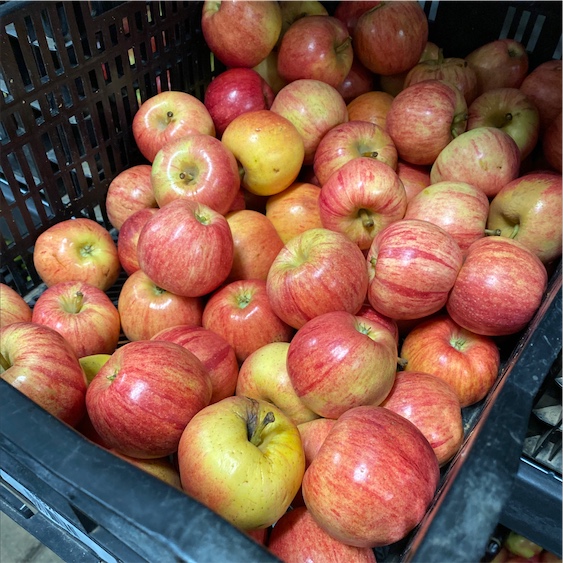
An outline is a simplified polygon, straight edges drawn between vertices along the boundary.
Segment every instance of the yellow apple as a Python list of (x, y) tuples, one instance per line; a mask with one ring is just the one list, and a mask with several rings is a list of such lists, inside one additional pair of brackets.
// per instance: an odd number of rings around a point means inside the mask
[(104, 364), (108, 361), (111, 355), (102, 353), (100, 354), (95, 354), (86, 356), (79, 358), (79, 362), (86, 376), (88, 384), (89, 384)]

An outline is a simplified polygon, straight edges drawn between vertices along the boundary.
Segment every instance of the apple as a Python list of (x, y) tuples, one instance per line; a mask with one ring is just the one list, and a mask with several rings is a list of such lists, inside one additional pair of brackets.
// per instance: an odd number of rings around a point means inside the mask
[(228, 213), (226, 216), (233, 238), (234, 253), (232, 267), (227, 282), (245, 279), (260, 279), (265, 281), (271, 264), (284, 245), (274, 225), (265, 214), (249, 209), (245, 209)]
[(514, 39), (505, 38), (492, 41), (481, 45), (464, 57), (476, 74), (478, 86), (477, 90), (479, 95), (488, 90), (499, 88), (518, 88), (522, 83), (528, 71), (529, 62), (527, 53), (523, 45)]
[(468, 183), (480, 189), (490, 198), (494, 197), (504, 185), (518, 177), (521, 160), (520, 151), (514, 139), (500, 129), (493, 127), (481, 127), (463, 133), (449, 143), (438, 155), (432, 166), (430, 174), (430, 180), (432, 184), (448, 180)]
[(323, 227), (343, 233), (363, 250), (368, 250), (375, 236), (388, 225), (403, 218), (407, 207), (406, 192), (398, 176), (390, 166), (379, 160), (362, 156), (350, 160), (335, 171), (328, 179), (321, 189), (319, 200), (319, 212)]
[(454, 457), (461, 447), (464, 437), (464, 428), (460, 402), (456, 393), (452, 386), (443, 379), (430, 373), (410, 371), (399, 371), (396, 375), (393, 387), (381, 406), (386, 408), (402, 416), (414, 424), (424, 435), (432, 447), (437, 458), (439, 465), (443, 466)]
[(278, 55), (276, 48), (269, 53), (269, 55), (256, 65), (253, 68), (267, 83), (271, 88), (275, 95), (288, 83), (279, 74), (277, 65)]
[(556, 260), (561, 256), (562, 248), (562, 177), (558, 175), (537, 172), (522, 176), (504, 186), (491, 202), (488, 216), (487, 227), (492, 230), (500, 229), (500, 235), (519, 241), (534, 253), (545, 264)]
[(399, 330), (397, 321), (385, 315), (383, 315), (377, 311), (366, 301), (355, 315), (358, 317), (364, 317), (371, 321), (380, 325), (390, 331), (393, 335), (398, 346), (399, 343)]
[(467, 105), (461, 92), (454, 86), (444, 80), (428, 80), (411, 85), (404, 89), (395, 97), (387, 114), (386, 129), (394, 143), (400, 158), (412, 164), (431, 165), (442, 150), (455, 138), (466, 130), (467, 118)]
[(412, 198), (426, 187), (430, 185), (430, 169), (426, 166), (412, 164), (399, 160), (396, 169), (397, 174), (402, 182), (407, 196), (407, 202), (409, 202)]
[(544, 550), (541, 546), (522, 535), (512, 530), (510, 530), (503, 543), (503, 545), (513, 554), (528, 559), (540, 554)]
[(121, 329), (120, 316), (116, 307), (104, 291), (85, 282), (78, 281), (58, 282), (48, 288), (40, 294), (33, 309), (32, 322), (48, 326), (61, 334), (71, 346), (78, 358), (95, 354), (112, 354), (117, 347)]
[(489, 200), (483, 191), (465, 182), (445, 181), (427, 186), (409, 201), (404, 218), (426, 221), (437, 225), (450, 234), (457, 243), (464, 254), (472, 243), (485, 235), (489, 210)]
[(240, 179), (237, 162), (231, 151), (215, 137), (204, 134), (191, 134), (170, 141), (157, 153), (153, 160), (151, 172), (151, 183), (158, 206), (162, 207), (176, 199), (194, 200), (211, 208), (221, 214), (227, 213), (240, 189)]
[(48, 287), (60, 282), (71, 281), (84, 281), (105, 291), (112, 287), (116, 281), (121, 270), (116, 244), (110, 234), (102, 225), (91, 219), (83, 217), (61, 221), (49, 227), (39, 235), (36, 240), (33, 252), (33, 260), (36, 271), (42, 280)]
[(303, 476), (305, 461), (299, 432), (295, 424), (277, 407), (265, 401), (238, 396), (226, 398), (201, 410), (188, 423), (182, 435), (178, 449), (178, 461), (182, 485), (185, 492), (242, 530), (254, 530), (268, 527), (281, 518), (298, 490)]
[(141, 269), (158, 287), (175, 294), (187, 297), (200, 297), (211, 292), (224, 282), (231, 270), (234, 254), (232, 235), (227, 221), (224, 216), (204, 205), (192, 200), (174, 200), (161, 208), (154, 216), (150, 218), (140, 232), (137, 247), (138, 260)]
[(31, 322), (32, 316), (32, 310), (30, 306), (20, 294), (7, 284), (0, 283), (0, 308), (1, 312), (0, 319), (0, 328), (16, 322)]
[(132, 123), (132, 133), (138, 148), (144, 157), (151, 163), (159, 150), (166, 144), (171, 141), (186, 135), (199, 133), (215, 136), (215, 128), (213, 120), (203, 102), (193, 95), (184, 92), (170, 90), (172, 91), (163, 91), (145, 100), (134, 115)]
[(315, 174), (321, 186), (327, 182), (331, 175), (352, 159), (360, 157), (368, 157), (383, 162), (395, 170), (397, 162), (397, 151), (391, 137), (382, 127), (366, 121), (348, 121), (334, 127), (327, 132), (320, 141), (314, 156), (313, 165)]
[(183, 430), (194, 415), (209, 404), (212, 391), (211, 380), (202, 363), (190, 352), (181, 346), (171, 342), (149, 340), (128, 343), (116, 350), (90, 383), (86, 393), (86, 408), (93, 426), (106, 445), (122, 454), (141, 459), (161, 458), (176, 453)]
[(373, 547), (389, 545), (402, 539), (422, 520), (434, 496), (440, 477), (438, 461), (430, 444), (414, 424), (386, 408), (369, 405), (350, 409), (338, 419), (303, 477), (302, 488), (305, 504), (319, 526), (334, 538), (346, 544), (361, 547)]
[(346, 0), (348, 1), (338, 2), (334, 11), (334, 16), (344, 23), (350, 35), (353, 36), (356, 24), (360, 16), (365, 12), (381, 3), (381, 0)]
[(282, 28), (276, 46), (278, 50), (282, 39), (286, 32), (295, 21), (304, 17), (315, 15), (329, 16), (328, 12), (325, 6), (320, 2), (316, 0), (279, 0), (279, 5), (281, 10), (282, 20)]
[(182, 346), (195, 355), (202, 363), (208, 372), (212, 385), (212, 392), (210, 404), (217, 402), (235, 393), (239, 369), (234, 349), (223, 337), (212, 331), (199, 326), (180, 324), (164, 329), (153, 336), (151, 340), (162, 340), (176, 343)]
[(290, 239), (306, 230), (316, 228), (322, 228), (322, 224), (320, 219), (318, 202), (320, 194), (319, 186), (306, 182), (295, 182), (280, 193), (271, 196), (267, 199), (265, 213), (275, 228), (283, 243), (286, 244)]
[(552, 124), (548, 126), (543, 135), (541, 140), (543, 152), (546, 160), (553, 170), (561, 174), (562, 170), (562, 122), (563, 120), (561, 112), (552, 123)]
[(318, 418), (318, 415), (305, 406), (297, 395), (293, 387), (287, 371), (287, 357), (290, 344), (286, 342), (272, 342), (257, 349), (245, 359), (240, 368), (236, 388), (236, 395), (265, 400), (273, 404), (288, 416), (293, 423), (297, 425)]
[(540, 132), (545, 131), (550, 124), (555, 120), (562, 110), (562, 65), (561, 60), (554, 59), (541, 63), (524, 78), (519, 88), (526, 96), (530, 100), (534, 103), (538, 110), (540, 121)]
[(209, 299), (205, 305), (202, 320), (202, 326), (219, 334), (234, 348), (238, 362), (242, 363), (250, 354), (267, 344), (273, 342), (288, 342), (294, 334), (293, 328), (277, 315), (270, 303), (264, 280), (250, 279), (233, 281), (217, 290)]
[(335, 126), (348, 121), (346, 104), (340, 94), (335, 88), (323, 81), (312, 79), (299, 79), (289, 83), (277, 94), (271, 107), (271, 111), (289, 120), (295, 127), (303, 140), (304, 148), (303, 164), (313, 164), (314, 154), (323, 136)]
[(74, 351), (71, 346), (61, 334), (49, 327), (31, 322), (15, 322), (0, 328), (0, 377), (51, 414), (71, 426), (77, 425), (85, 414), (85, 397), (87, 385), (86, 378)]
[(416, 1), (407, 2), (381, 2), (361, 15), (356, 23), (353, 36), (354, 52), (363, 65), (376, 74), (387, 75), (398, 73), (411, 69), (419, 60), (428, 40), (428, 21), (422, 8)]
[(455, 322), (470, 331), (489, 336), (500, 336), (513, 334), (523, 329), (532, 318), (540, 304), (547, 285), (547, 273), (545, 267), (539, 258), (518, 241), (500, 236), (493, 236), (476, 240), (470, 247), (447, 301), (447, 311)]
[(268, 546), (269, 551), (286, 563), (300, 563), (304, 561), (345, 561), (349, 563), (376, 563), (374, 551), (368, 547), (361, 548), (348, 545), (330, 536), (323, 528), (318, 525), (305, 506), (301, 506), (287, 512), (283, 515), (273, 528), (269, 539)]
[(152, 459), (139, 459), (122, 454), (117, 451), (109, 449), (110, 452), (131, 464), (144, 471), (163, 481), (171, 486), (181, 490), (181, 484), (179, 472), (177, 468), (173, 464), (168, 457)]
[(129, 275), (138, 270), (139, 266), (137, 254), (137, 246), (140, 233), (147, 221), (151, 217), (157, 212), (158, 208), (144, 208), (135, 212), (124, 221), (118, 233), (117, 244), (117, 248), (119, 261), (124, 271)]
[(370, 305), (377, 311), (397, 320), (405, 320), (421, 318), (437, 312), (445, 305), (463, 262), (463, 254), (453, 237), (440, 227), (426, 221), (410, 219), (402, 219), (386, 227), (376, 235), (367, 255), (369, 285), (367, 294)]
[(236, 117), (226, 128), (222, 137), (222, 142), (234, 155), (242, 168), (241, 186), (257, 196), (268, 196), (282, 191), (295, 181), (303, 163), (304, 153), (304, 144), (300, 133), (292, 122), (272, 110), (273, 104), (271, 110), (258, 110), (247, 112)]
[(282, 27), (282, 19), (281, 10), (277, 1), (267, 0), (256, 2), (250, 2), (242, 0), (234, 0), (226, 2), (215, 0), (206, 0), (202, 6), (201, 27), (206, 44), (215, 56), (227, 67), (241, 67), (252, 68), (265, 58), (272, 50), (277, 43)]
[(147, 164), (139, 164), (127, 168), (115, 176), (110, 182), (106, 196), (105, 206), (107, 215), (111, 224), (115, 229), (120, 230), (125, 220), (138, 210), (149, 208), (157, 208), (158, 206), (153, 191), (150, 177), (151, 173), (151, 166)]
[(514, 139), (520, 150), (522, 160), (526, 158), (536, 146), (539, 136), (539, 113), (534, 103), (520, 90), (516, 88), (500, 88), (488, 90), (475, 99), (469, 107), (468, 114), (467, 129), (471, 130), (480, 127), (496, 127), (504, 131)]
[(117, 306), (121, 320), (122, 330), (129, 341), (148, 340), (157, 333), (166, 328), (181, 324), (187, 324), (193, 326), (201, 326), (204, 305), (201, 297), (193, 297), (177, 295), (158, 286), (141, 270), (137, 270), (126, 279), (119, 294)]
[(361, 64), (357, 59), (353, 59), (351, 68), (341, 85), (336, 88), (343, 98), (346, 104), (348, 104), (362, 94), (374, 91), (375, 75)]
[(101, 368), (110, 358), (112, 354), (103, 353), (99, 353), (101, 354), (96, 354), (84, 356), (79, 358), (79, 362), (83, 370), (87, 380), (87, 384), (89, 384)]
[(387, 93), (373, 89), (372, 91), (361, 94), (347, 104), (348, 121), (367, 121), (379, 126), (385, 130), (386, 124), (387, 115), (393, 101), (394, 97)]
[(283, 35), (278, 51), (278, 71), (281, 77), (289, 83), (299, 79), (311, 79), (323, 81), (335, 88), (339, 88), (351, 69), (354, 55), (350, 36), (346, 27), (339, 19), (326, 15), (311, 15), (295, 20)]
[(321, 314), (333, 311), (343, 310), (353, 314), (357, 312), (364, 302), (366, 296), (368, 281), (364, 255), (357, 245), (344, 234), (321, 228), (307, 230), (288, 241), (273, 262), (267, 277), (267, 292), (272, 309), (281, 319), (294, 328), (298, 329), (311, 319)]
[(237, 116), (247, 111), (270, 109), (275, 95), (271, 87), (259, 73), (251, 68), (230, 68), (218, 74), (206, 88), (204, 96), (204, 104), (208, 110), (214, 122), (217, 138), (221, 137), (227, 125)]
[(387, 329), (365, 317), (357, 317), (345, 311), (333, 311), (313, 318), (300, 328), (291, 341), (287, 356), (287, 370), (292, 386), (303, 404), (321, 417), (336, 419), (351, 408), (368, 404), (378, 405), (384, 400), (393, 385), (397, 362), (397, 347), (394, 335)]

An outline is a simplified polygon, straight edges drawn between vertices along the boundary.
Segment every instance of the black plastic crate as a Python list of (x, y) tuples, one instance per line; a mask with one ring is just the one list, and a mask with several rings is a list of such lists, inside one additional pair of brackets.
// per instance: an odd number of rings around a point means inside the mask
[[(33, 245), (39, 234), (55, 223), (71, 217), (90, 217), (111, 228), (105, 210), (105, 197), (110, 181), (125, 168), (144, 162), (132, 138), (131, 121), (140, 104), (161, 89), (183, 90), (202, 98), (209, 81), (222, 69), (209, 52), (200, 30), (201, 2), (8, 2), (0, 5), (0, 179), (1, 281), (14, 287), (32, 303), (44, 287), (33, 267)], [(0, 381), (0, 508), (67, 561), (275, 561), (263, 548), (194, 500), (94, 445), (44, 411), (7, 384)], [(561, 348), (561, 266), (553, 270), (543, 305), (526, 330), (503, 341), (501, 370), (495, 387), (482, 402), (464, 410), (466, 437), (460, 453), (445, 467), (435, 500), (421, 525), (400, 543), (376, 551), (379, 561), (478, 561), (514, 490), (520, 485), (520, 460), (533, 402)], [(482, 43), (504, 37), (516, 38), (528, 48), (531, 69), (550, 58), (561, 58), (561, 2), (450, 2), (420, 1), (429, 20), (430, 40), (443, 47), (446, 56), (464, 56)], [(108, 293), (116, 299), (122, 277)], [(337, 3), (323, 2), (331, 12)]]

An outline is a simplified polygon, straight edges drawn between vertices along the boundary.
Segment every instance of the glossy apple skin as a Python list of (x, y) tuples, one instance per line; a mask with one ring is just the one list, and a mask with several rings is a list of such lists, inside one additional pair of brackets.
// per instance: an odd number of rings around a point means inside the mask
[(441, 228), (429, 222), (411, 219), (403, 219), (388, 226), (375, 237), (367, 255), (369, 286), (367, 295), (370, 305), (377, 311), (397, 320), (405, 320), (421, 318), (436, 312), (444, 306), (463, 262), (463, 254), (453, 237)]
[(202, 363), (191, 353), (178, 344), (161, 341), (141, 341), (128, 343), (117, 349), (109, 360), (105, 363), (89, 385), (86, 395), (86, 406), (92, 425), (105, 443), (122, 454), (141, 459), (161, 458), (176, 452), (183, 430), (191, 418), (209, 403), (212, 391), (210, 378)]
[(228, 2), (222, 2), (214, 0), (206, 0), (203, 5), (201, 23), (201, 27), (205, 41), (209, 48), (224, 65), (231, 68), (238, 67), (252, 68), (265, 58), (272, 50), (276, 44), (282, 28), (282, 17), (279, 5), (276, 1), (250, 2), (236, 0)]
[(303, 165), (312, 164), (315, 152), (323, 136), (335, 126), (348, 121), (348, 116), (346, 104), (338, 91), (330, 85), (322, 81), (313, 79), (298, 79), (288, 84), (277, 94), (271, 107), (271, 111), (289, 120), (296, 128), (303, 140), (304, 146), (304, 152)]
[(1, 328), (0, 333), (0, 347), (3, 364), (0, 368), (1, 378), (17, 389), (52, 415), (72, 426), (78, 424), (85, 414), (86, 377), (70, 344), (56, 331), (48, 327), (31, 322), (16, 322)]
[(158, 206), (162, 207), (176, 199), (194, 200), (207, 206), (222, 214), (228, 211), (240, 188), (240, 179), (237, 162), (231, 151), (218, 139), (210, 135), (198, 134), (196, 135), (186, 135), (169, 142), (155, 155), (151, 171), (151, 183)]
[(381, 405), (405, 418), (414, 424), (424, 435), (432, 447), (440, 466), (451, 460), (461, 447), (464, 437), (464, 431), (461, 407), (458, 396), (449, 383), (435, 375), (429, 373), (409, 371), (399, 371), (396, 375), (394, 384), (390, 392)]
[(306, 16), (319, 15), (328, 16), (328, 12), (324, 5), (318, 0), (283, 0), (279, 2), (282, 16), (282, 29), (275, 50), (278, 50), (282, 39), (285, 33), (294, 22)]
[(361, 95), (368, 92), (374, 91), (375, 85), (375, 75), (361, 64), (357, 59), (353, 59), (351, 68), (341, 85), (337, 89), (343, 98), (346, 104), (348, 104)]
[(218, 74), (207, 87), (204, 96), (204, 103), (214, 121), (217, 138), (221, 137), (227, 125), (237, 116), (244, 112), (257, 110), (270, 109), (275, 95), (273, 90), (263, 77), (251, 68), (231, 68)]
[(430, 185), (430, 170), (427, 166), (415, 165), (399, 160), (397, 164), (396, 171), (404, 186), (407, 197), (407, 202), (409, 202), (412, 198), (426, 187)]
[(138, 240), (141, 230), (148, 220), (151, 217), (157, 212), (158, 208), (144, 208), (135, 212), (125, 220), (118, 233), (117, 245), (118, 257), (123, 270), (129, 275), (138, 270), (139, 266), (137, 254), (137, 248)]
[(432, 184), (447, 180), (464, 182), (472, 185), (480, 189), (490, 198), (494, 197), (504, 185), (518, 177), (521, 160), (520, 151), (514, 140), (505, 132), (494, 127), (482, 127), (462, 133), (441, 151), (431, 168), (430, 179)]
[(141, 269), (132, 274), (125, 280), (118, 298), (118, 309), (121, 320), (122, 330), (129, 341), (148, 340), (157, 333), (167, 328), (180, 324), (187, 324), (193, 326), (201, 326), (204, 304), (200, 297), (190, 297), (177, 295), (161, 288), (154, 283)]
[(429, 80), (413, 84), (403, 90), (395, 97), (387, 114), (386, 129), (393, 141), (401, 159), (412, 164), (431, 165), (442, 150), (455, 138), (466, 130), (467, 105), (461, 92), (447, 82), (438, 80)]
[(562, 245), (562, 175), (548, 174), (538, 172), (521, 176), (504, 186), (491, 202), (487, 225), (488, 229), (500, 229), (501, 236), (512, 238), (523, 244), (546, 264), (561, 257)]
[(379, 160), (366, 157), (357, 157), (344, 164), (330, 176), (321, 189), (319, 200), (319, 211), (322, 227), (343, 233), (359, 246), (360, 250), (368, 250), (375, 236), (388, 225), (403, 218), (407, 207), (406, 192), (398, 176), (392, 168)]
[(321, 186), (325, 184), (332, 174), (352, 159), (360, 157), (369, 157), (384, 163), (395, 170), (397, 162), (397, 151), (391, 137), (382, 127), (366, 121), (348, 121), (332, 128), (322, 138), (315, 152), (313, 164), (315, 174)]
[(234, 281), (222, 287), (210, 297), (205, 306), (202, 319), (202, 326), (219, 334), (233, 347), (240, 364), (251, 354), (266, 344), (273, 342), (289, 342), (293, 336), (294, 330), (277, 315), (270, 303), (266, 289), (266, 282), (262, 280), (251, 279)]
[(1, 312), (0, 319), (0, 328), (16, 322), (31, 322), (32, 316), (32, 309), (20, 294), (11, 287), (4, 283), (0, 283), (0, 308)]
[(389, 75), (409, 70), (418, 62), (428, 40), (428, 23), (425, 13), (417, 2), (381, 2), (380, 4), (362, 14), (356, 24), (353, 36), (354, 52), (364, 66), (376, 74)]
[(553, 170), (561, 174), (562, 170), (562, 122), (563, 120), (561, 112), (552, 123), (552, 124), (547, 127), (542, 137), (542, 149), (546, 160)]
[(236, 386), (236, 395), (265, 400), (277, 406), (283, 412), (297, 425), (318, 418), (318, 415), (305, 406), (297, 395), (291, 383), (287, 370), (287, 358), (289, 347), (289, 342), (272, 342), (261, 347), (248, 356), (241, 366)]
[(451, 235), (457, 243), (464, 254), (474, 241), (484, 236), (489, 212), (489, 200), (483, 191), (469, 184), (462, 182), (445, 181), (430, 185), (417, 194), (409, 201), (404, 218), (421, 220), (430, 222), (439, 226)]
[(120, 317), (117, 309), (106, 293), (98, 288), (84, 282), (69, 281), (58, 283), (46, 289), (38, 298), (33, 309), (32, 322), (48, 326), (61, 334), (70, 344), (78, 358), (95, 354), (112, 354), (117, 347), (120, 334)]
[(387, 114), (391, 105), (394, 97), (385, 92), (376, 90), (364, 93), (356, 97), (351, 101), (347, 103), (348, 121), (368, 121), (385, 129)]
[(86, 218), (78, 218), (61, 221), (51, 226), (36, 239), (33, 255), (34, 266), (41, 279), (48, 287), (60, 282), (71, 281), (84, 281), (105, 291), (109, 289), (116, 281), (121, 270), (116, 244), (107, 230), (96, 221)]
[(350, 35), (352, 36), (359, 17), (365, 12), (381, 3), (381, 0), (350, 0), (345, 2), (339, 2), (336, 7), (334, 12), (334, 16), (344, 23), (346, 26)]
[(287, 371), (295, 392), (304, 404), (319, 416), (336, 419), (348, 409), (367, 404), (380, 404), (390, 391), (395, 377), (397, 356), (397, 348), (394, 336), (390, 331), (364, 317), (357, 317), (344, 311), (336, 311), (320, 315), (309, 321), (297, 331), (290, 344), (287, 359)]
[(158, 207), (152, 188), (150, 177), (151, 171), (151, 166), (147, 164), (138, 164), (130, 167), (124, 170), (114, 177), (109, 186), (106, 197), (105, 205), (108, 218), (112, 226), (118, 230), (122, 228), (123, 223), (134, 213), (142, 209)]
[(321, 314), (333, 311), (342, 310), (355, 314), (364, 302), (367, 290), (368, 281), (364, 255), (357, 245), (344, 235), (327, 229), (309, 229), (287, 242), (272, 264), (267, 279), (267, 292), (273, 311), (288, 324), (298, 329), (311, 319)]
[[(303, 476), (305, 461), (299, 432), (293, 422), (278, 408), (265, 401), (235, 396), (227, 398), (200, 411), (186, 426), (178, 447), (178, 459), (182, 484), (186, 493), (198, 500), (242, 530), (254, 530), (270, 526), (284, 514), (300, 485)], [(262, 422), (270, 411), (275, 419), (266, 425), (256, 440), (257, 446), (249, 440), (248, 436), (254, 434), (253, 427)], [(226, 455), (230, 463), (225, 463)]]
[(234, 350), (226, 340), (218, 334), (200, 326), (184, 325), (180, 324), (164, 329), (153, 336), (151, 340), (163, 340), (179, 344), (195, 355), (202, 363), (208, 372), (212, 385), (212, 393), (210, 404), (217, 402), (225, 397), (232, 396), (235, 392), (239, 368)]
[(320, 80), (336, 88), (341, 85), (351, 69), (354, 56), (351, 40), (345, 25), (337, 18), (325, 15), (311, 15), (297, 20), (291, 25), (282, 38), (278, 53), (278, 70), (282, 78), (289, 83), (299, 79), (311, 79)]
[(547, 285), (547, 273), (544, 265), (533, 253), (520, 243), (512, 239), (493, 236), (477, 240), (468, 250), (466, 258), (448, 298), (447, 310), (454, 321), (466, 329), (483, 335), (496, 336), (513, 334), (523, 329), (532, 318), (540, 304)]
[(338, 419), (303, 477), (302, 487), (305, 504), (318, 524), (333, 537), (346, 544), (361, 547), (372, 547), (388, 545), (402, 539), (421, 521), (433, 498), (439, 481), (439, 465), (434, 451), (422, 433), (408, 420), (385, 408), (376, 406), (360, 406), (347, 411)]
[(234, 249), (231, 231), (225, 217), (205, 205), (189, 200), (176, 200), (159, 209), (158, 213), (149, 219), (140, 233), (137, 246), (139, 266), (156, 285), (175, 294), (188, 297), (200, 297), (209, 293), (218, 287), (227, 278), (232, 266)]
[(266, 280), (270, 266), (284, 245), (275, 227), (266, 215), (255, 210), (246, 209), (228, 213), (226, 216), (233, 238), (234, 251), (233, 264), (227, 282), (245, 279), (257, 279)]
[(323, 528), (318, 525), (305, 506), (295, 508), (283, 515), (273, 528), (268, 543), (269, 550), (286, 563), (300, 563), (304, 561), (345, 561), (351, 563), (376, 563), (374, 551), (370, 548), (360, 548), (347, 545), (331, 537)]
[(322, 228), (322, 224), (320, 219), (318, 202), (320, 194), (319, 186), (306, 182), (295, 182), (282, 192), (271, 196), (267, 199), (265, 213), (275, 228), (284, 244), (294, 237), (308, 229), (315, 228)]
[(406, 336), (401, 347), (400, 357), (407, 361), (405, 372), (426, 372), (438, 377), (448, 383), (454, 391), (462, 408), (472, 405), (483, 399), (492, 387), (499, 374), (500, 356), (497, 344), (491, 337), (477, 334), (461, 327), (448, 314), (440, 314), (417, 325)]
[(191, 94), (177, 91), (163, 91), (145, 100), (133, 118), (132, 125), (132, 132), (137, 145), (144, 157), (151, 163), (159, 150), (166, 144), (173, 140), (188, 134), (200, 133), (215, 136), (215, 128), (213, 120), (203, 102)]

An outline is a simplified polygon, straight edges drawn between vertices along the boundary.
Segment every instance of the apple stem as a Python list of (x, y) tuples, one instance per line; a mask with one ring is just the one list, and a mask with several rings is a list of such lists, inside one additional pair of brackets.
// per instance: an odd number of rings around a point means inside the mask
[(193, 174), (182, 172), (179, 175), (180, 180), (186, 180), (186, 178), (188, 182), (191, 182), (194, 178)]
[(2, 353), (0, 353), (0, 366), (2, 374), (5, 370), (6, 371), (11, 367), (9, 362), (8, 361)]
[(335, 52), (338, 54), (346, 50), (350, 45), (352, 40), (351, 36), (348, 36), (344, 41), (344, 42), (339, 45), (335, 48)]
[(167, 117), (169, 120), (172, 119), (173, 115), (174, 115), (172, 111), (170, 109), (167, 113)]
[(484, 232), (485, 236), (500, 236), (501, 234), (501, 229), (485, 229)]
[(251, 411), (248, 413), (247, 424), (247, 436), (249, 441), (256, 446), (260, 445), (262, 441), (262, 433), (268, 424), (272, 423), (276, 420), (273, 411), (268, 411), (262, 420), (263, 421), (258, 422), (259, 408), (257, 401), (251, 399), (253, 407)]
[(460, 113), (455, 116), (452, 122), (451, 133), (455, 139), (458, 135), (457, 131), (455, 130), (455, 126), (460, 123), (468, 120), (468, 113)]
[(513, 117), (511, 113), (510, 112), (505, 115), (505, 120), (509, 122), (512, 121)]
[(362, 208), (363, 209), (360, 209), (358, 214), (362, 221), (363, 226), (367, 229), (372, 228), (374, 225), (373, 217), (372, 216), (367, 210)]
[(74, 295), (71, 301), (70, 306), (71, 304), (70, 311), (70, 312), (75, 313), (79, 313), (83, 305), (83, 299), (84, 295), (81, 291), (77, 291)]
[(373, 158), (377, 158), (378, 156), (378, 152), (376, 151), (369, 151), (362, 153), (363, 158), (364, 157)]
[(519, 224), (515, 224), (517, 225), (514, 225), (512, 233), (511, 233), (509, 238), (514, 239), (518, 233), (519, 229)]
[(109, 381), (112, 382), (116, 379), (117, 375), (117, 371), (114, 371), (113, 373), (107, 376), (106, 376)]
[(408, 362), (409, 361), (403, 358), (399, 357), (397, 359), (397, 364), (402, 371), (407, 366)]

